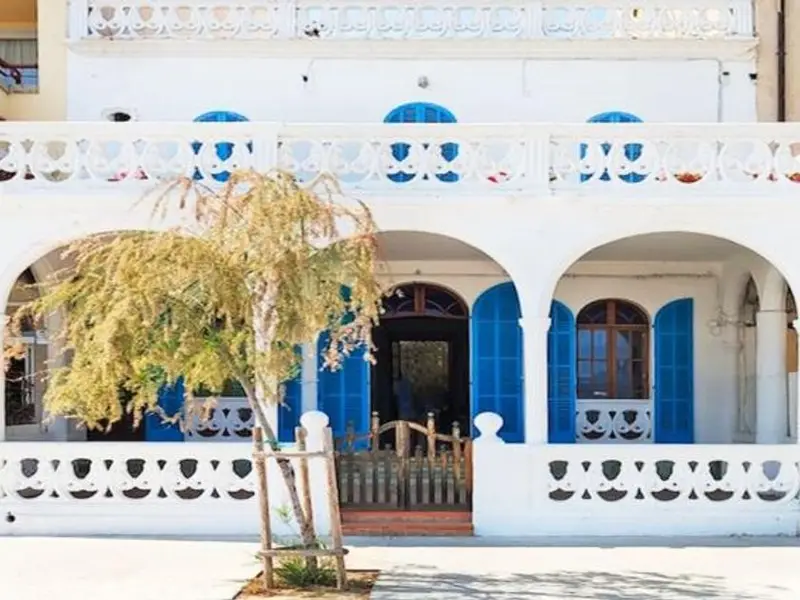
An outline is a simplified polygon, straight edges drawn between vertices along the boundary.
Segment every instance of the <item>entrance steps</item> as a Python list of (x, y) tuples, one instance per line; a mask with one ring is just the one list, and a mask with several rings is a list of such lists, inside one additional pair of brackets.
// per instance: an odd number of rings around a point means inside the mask
[(381, 536), (386, 537), (409, 536), (470, 536), (474, 534), (471, 511), (397, 510), (369, 510), (343, 509), (341, 513), (343, 532), (345, 536)]

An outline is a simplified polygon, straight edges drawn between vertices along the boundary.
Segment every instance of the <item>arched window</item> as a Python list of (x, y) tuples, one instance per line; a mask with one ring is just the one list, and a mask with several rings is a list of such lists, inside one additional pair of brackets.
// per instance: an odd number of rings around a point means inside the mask
[(384, 312), (381, 316), (381, 319), (411, 317), (436, 317), (462, 319), (467, 319), (467, 309), (463, 301), (451, 292), (441, 287), (427, 284), (410, 284), (397, 287), (384, 302)]
[[(640, 123), (643, 121), (638, 117), (630, 113), (617, 111), (611, 111), (595, 115), (588, 120), (588, 123)], [(624, 154), (627, 161), (634, 162), (640, 159), (643, 149), (642, 144), (636, 143), (632, 143), (624, 145)], [(620, 175), (620, 179), (629, 183), (637, 183), (645, 179), (646, 175), (634, 172), (630, 172)], [(601, 148), (604, 156), (608, 157), (613, 146), (609, 143), (602, 143)], [(585, 144), (581, 144), (580, 156), (582, 160), (586, 158), (588, 153), (588, 146)], [(605, 169), (598, 179), (602, 181), (610, 181), (611, 179), (608, 169)], [(581, 178), (584, 182), (597, 175), (595, 174), (582, 174)]]
[[(417, 102), (400, 105), (392, 110), (384, 119), (384, 123), (457, 123), (456, 117), (448, 110), (436, 104)], [(458, 154), (458, 145), (453, 143), (440, 144), (437, 158), (449, 163), (455, 160)], [(411, 154), (412, 146), (407, 143), (396, 143), (391, 146), (392, 156), (399, 163), (406, 162)], [(402, 171), (404, 165), (400, 164), (397, 172), (389, 174), (389, 179), (394, 182), (403, 183), (413, 180), (416, 176), (416, 172)], [(458, 175), (452, 171), (435, 174), (438, 180), (444, 182), (458, 182)], [(418, 169), (420, 164), (409, 164), (410, 169)], [(422, 149), (427, 150), (429, 146), (425, 144)], [(410, 163), (415, 163), (413, 155)], [(427, 180), (427, 174), (422, 177)]]
[[(234, 112), (226, 111), (210, 111), (195, 118), (194, 121), (203, 123), (214, 122), (246, 122), (250, 120), (242, 115)], [(231, 142), (224, 141), (215, 143), (215, 149), (216, 157), (221, 161), (228, 161), (233, 155), (235, 144)], [(230, 171), (226, 170), (216, 170), (210, 174), (213, 179), (219, 182), (224, 182), (228, 180), (230, 176)], [(202, 148), (202, 143), (193, 141), (192, 146), (195, 155), (199, 155)], [(194, 179), (199, 180), (203, 178), (200, 168), (196, 166), (194, 174)], [(248, 142), (247, 147), (250, 152), (253, 150), (252, 143)]]
[(577, 375), (578, 399), (645, 399), (649, 397), (649, 320), (644, 311), (632, 303), (616, 299), (604, 299), (593, 302), (582, 309), (577, 316)]

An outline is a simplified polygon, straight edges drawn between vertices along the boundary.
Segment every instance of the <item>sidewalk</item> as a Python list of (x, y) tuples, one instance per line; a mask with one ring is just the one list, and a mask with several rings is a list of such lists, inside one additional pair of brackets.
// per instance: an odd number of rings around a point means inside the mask
[[(349, 568), (377, 568), (383, 570), (372, 600), (424, 600), (486, 599), (507, 600), (797, 600), (800, 596), (800, 542), (797, 538), (682, 540), (613, 540), (403, 539), (391, 540), (349, 538)], [(231, 600), (246, 580), (260, 569), (253, 556), (257, 546), (254, 540), (213, 541), (99, 538), (0, 538), (0, 599), (31, 600)]]

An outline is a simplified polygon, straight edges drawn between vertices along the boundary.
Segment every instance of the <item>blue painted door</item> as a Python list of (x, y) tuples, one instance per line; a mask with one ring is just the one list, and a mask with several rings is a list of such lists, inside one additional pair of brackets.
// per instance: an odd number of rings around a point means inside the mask
[[(431, 103), (417, 102), (402, 105), (394, 109), (385, 117), (384, 122), (389, 123), (456, 123), (456, 118), (452, 113), (443, 107)], [(452, 162), (458, 156), (458, 145), (454, 143), (446, 143), (440, 146), (440, 155), (446, 162)], [(407, 143), (396, 143), (391, 146), (392, 155), (396, 161), (405, 161), (408, 157), (411, 146)], [(413, 173), (399, 172), (388, 175), (391, 181), (401, 183), (411, 181), (417, 175)], [(451, 171), (436, 175), (441, 182), (453, 182), (458, 181), (458, 175)]]
[(328, 415), (334, 437), (341, 437), (345, 435), (348, 423), (353, 424), (356, 435), (364, 435), (368, 433), (370, 419), (369, 364), (364, 358), (364, 350), (356, 350), (343, 360), (338, 370), (334, 371), (322, 367), (323, 353), (328, 344), (328, 334), (321, 334), (318, 343), (318, 359), (320, 369), (318, 379), (318, 409)]
[(656, 316), (654, 325), (655, 343), (655, 401), (654, 405), (655, 435), (655, 443), (679, 443), (690, 444), (694, 442), (694, 421), (693, 408), (694, 400), (693, 323), (693, 301), (690, 297), (673, 301), (661, 308)]
[[(588, 123), (640, 123), (643, 121), (638, 117), (629, 113), (616, 111), (612, 111), (593, 116), (589, 119)], [(623, 151), (625, 156), (628, 161), (637, 161), (641, 156), (643, 148), (642, 144), (636, 143), (625, 144)], [(645, 179), (647, 175), (636, 173), (627, 173), (619, 178), (628, 183), (637, 183)], [(609, 155), (612, 147), (610, 143), (604, 143), (600, 146), (605, 157)], [(580, 156), (581, 160), (585, 159), (588, 153), (588, 148), (586, 144), (581, 144), (580, 149)], [(602, 181), (610, 181), (611, 177), (607, 169), (605, 169), (598, 179)], [(591, 175), (585, 174), (580, 176), (583, 182), (597, 175)]]
[(552, 301), (550, 315), (551, 322), (548, 337), (548, 442), (553, 443), (575, 443), (576, 367), (576, 329), (574, 317), (569, 308), (557, 301)]
[[(241, 114), (228, 111), (212, 111), (195, 118), (195, 122), (245, 122), (249, 120)], [(222, 141), (215, 144), (215, 150), (217, 158), (222, 161), (226, 161), (230, 159), (233, 154), (235, 143)], [(220, 171), (212, 174), (212, 178), (219, 182), (224, 182), (228, 180), (230, 176), (230, 171)], [(192, 147), (194, 154), (198, 155), (202, 147), (201, 142), (193, 142)], [(199, 180), (203, 178), (199, 168), (195, 168), (194, 179)], [(252, 152), (252, 143), (247, 143), (248, 151)]]
[[(165, 423), (160, 415), (150, 413), (145, 417), (145, 441), (171, 442), (184, 442), (184, 435), (178, 423)], [(170, 417), (180, 414), (183, 408), (184, 396), (183, 378), (179, 378), (174, 385), (164, 385), (158, 392), (158, 404), (165, 413)]]
[[(283, 443), (291, 443), (295, 441), (295, 428), (300, 425), (300, 418), (302, 415), (302, 369), (300, 369), (297, 374), (292, 380), (285, 382), (284, 395), (284, 401), (282, 405), (278, 406), (278, 440)], [(298, 347), (296, 351), (302, 359), (302, 349)]]
[(472, 416), (488, 411), (497, 413), (503, 417), (504, 423), (498, 435), (508, 443), (524, 443), (524, 384), (522, 332), (519, 322), (521, 314), (517, 292), (512, 282), (497, 285), (482, 293), (475, 303), (471, 320), (472, 340)]

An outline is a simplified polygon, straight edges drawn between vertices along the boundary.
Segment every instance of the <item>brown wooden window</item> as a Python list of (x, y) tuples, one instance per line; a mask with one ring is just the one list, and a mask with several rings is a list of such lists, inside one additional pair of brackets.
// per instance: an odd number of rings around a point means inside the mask
[(578, 399), (645, 399), (649, 397), (649, 321), (647, 315), (638, 306), (626, 301), (615, 299), (606, 299), (593, 302), (582, 309), (577, 316), (577, 387)]

